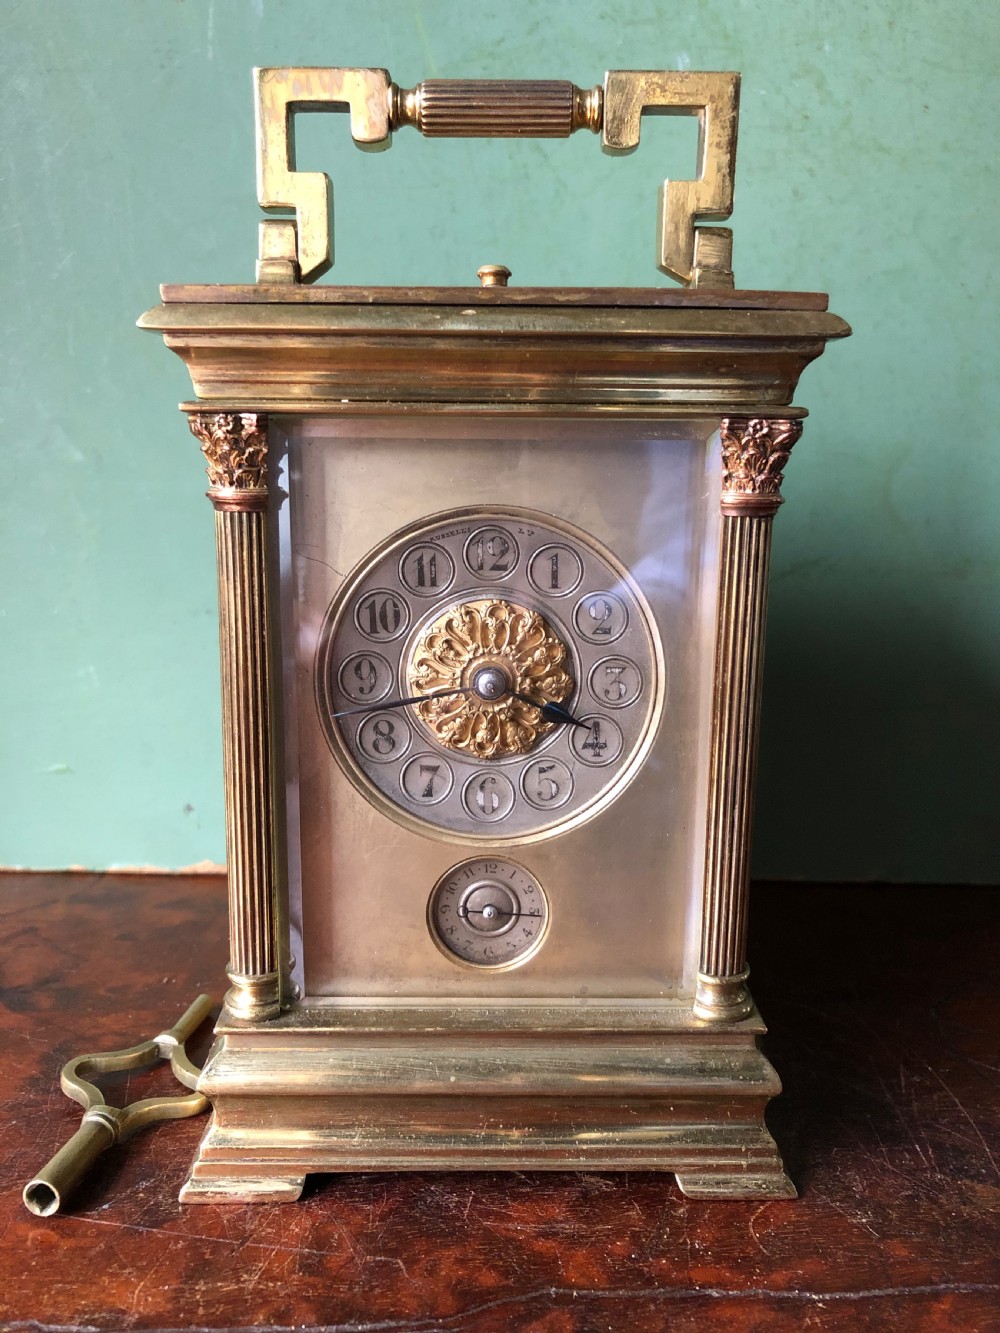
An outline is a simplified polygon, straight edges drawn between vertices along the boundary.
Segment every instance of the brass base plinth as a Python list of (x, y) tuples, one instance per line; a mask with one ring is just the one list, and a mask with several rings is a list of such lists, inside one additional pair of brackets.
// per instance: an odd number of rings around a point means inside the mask
[[(297, 1198), (308, 1172), (504, 1170), (654, 1170), (674, 1172), (681, 1190), (694, 1198), (794, 1197), (795, 1191), (763, 1119), (766, 1104), (781, 1088), (775, 1071), (757, 1048), (759, 1014), (724, 1028), (696, 1025), (687, 1009), (683, 1020), (646, 1020), (634, 1030), (611, 1030), (611, 1015), (589, 1015), (560, 1030), (547, 1026), (557, 1016), (547, 1009), (533, 1031), (526, 1010), (516, 1030), (489, 1031), (488, 1014), (439, 1016), (436, 1026), (417, 1011), (379, 1017), (355, 1011), (347, 1022), (317, 1027), (317, 1010), (253, 1028), (231, 1026), (221, 1031), (198, 1086), (213, 1100), (214, 1114), (180, 1198), (188, 1202), (272, 1202)], [(463, 1025), (456, 1034), (446, 1018)]]

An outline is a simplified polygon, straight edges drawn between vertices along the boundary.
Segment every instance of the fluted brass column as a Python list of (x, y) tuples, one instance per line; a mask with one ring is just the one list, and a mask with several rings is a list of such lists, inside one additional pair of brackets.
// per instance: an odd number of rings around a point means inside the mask
[(279, 948), (273, 861), (273, 835), (270, 778), (267, 597), (266, 587), (267, 418), (255, 413), (190, 414), (189, 424), (205, 455), (210, 486), (207, 493), (215, 508), (219, 602), (230, 945), (228, 1009), (234, 1017), (256, 1021), (276, 1016), (280, 1007)]
[(772, 517), (781, 503), (782, 470), (801, 431), (800, 421), (724, 417), (721, 426), (723, 468), (721, 562), (712, 723), (706, 863), (700, 963), (694, 1008), (699, 1017), (724, 1022), (746, 1016), (753, 1008), (747, 982), (746, 946), (750, 851)]

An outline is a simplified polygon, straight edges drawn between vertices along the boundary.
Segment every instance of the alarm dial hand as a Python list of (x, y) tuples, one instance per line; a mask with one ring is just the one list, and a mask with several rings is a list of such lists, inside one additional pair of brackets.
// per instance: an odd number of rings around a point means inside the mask
[(501, 915), (511, 919), (518, 919), (524, 917), (542, 919), (545, 914), (540, 912), (531, 912), (522, 910), (515, 912), (508, 912), (504, 909), (488, 908), (468, 908), (459, 907), (458, 912), (459, 917), (467, 917), (473, 915), (484, 916), (488, 919), (494, 916)]

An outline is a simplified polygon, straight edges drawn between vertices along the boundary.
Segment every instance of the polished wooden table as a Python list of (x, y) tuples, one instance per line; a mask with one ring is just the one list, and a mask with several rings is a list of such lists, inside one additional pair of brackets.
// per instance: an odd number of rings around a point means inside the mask
[[(80, 1113), (58, 1090), (58, 1069), (72, 1054), (131, 1044), (170, 1025), (200, 989), (220, 994), (225, 956), (225, 891), (219, 878), (10, 874), (1, 877), (3, 1090), (9, 1105), (2, 1152), (0, 1319), (10, 1329), (312, 1328), (415, 1331), (713, 1330), (1000, 1330), (1000, 1003), (996, 981), (1000, 891), (960, 888), (757, 885), (753, 895), (754, 992), (774, 1031), (766, 1045), (786, 1084), (769, 1117), (803, 1196), (799, 1200), (747, 1203), (686, 1201), (670, 1178), (651, 1175), (476, 1174), (310, 1177), (302, 1202), (290, 1205), (181, 1207), (175, 1199), (205, 1122), (202, 1118), (158, 1126), (109, 1153), (63, 1214), (40, 1220), (20, 1203), (20, 1186), (76, 1127)], [(170, 1087), (161, 1075), (142, 1075), (114, 1088), (131, 1098)]]

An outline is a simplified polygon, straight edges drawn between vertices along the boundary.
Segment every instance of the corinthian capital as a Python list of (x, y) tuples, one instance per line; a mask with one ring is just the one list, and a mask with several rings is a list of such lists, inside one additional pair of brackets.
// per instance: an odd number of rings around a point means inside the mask
[(192, 413), (188, 418), (191, 431), (200, 442), (206, 461), (210, 488), (208, 493), (216, 507), (242, 509), (261, 507), (267, 500), (267, 420), (264, 415), (253, 413)]
[(744, 418), (723, 418), (721, 425), (723, 468), (722, 513), (754, 513), (760, 515), (773, 514), (782, 501), (780, 491), (784, 468), (792, 448), (801, 435), (801, 421), (785, 419)]

